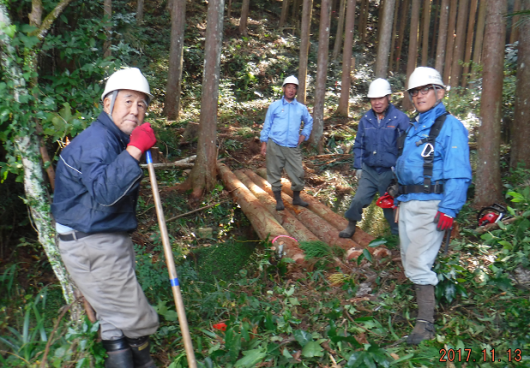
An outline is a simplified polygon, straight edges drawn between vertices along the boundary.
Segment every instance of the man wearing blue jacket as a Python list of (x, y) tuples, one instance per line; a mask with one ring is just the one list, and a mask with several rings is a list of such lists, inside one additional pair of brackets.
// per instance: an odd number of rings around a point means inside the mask
[[(284, 81), (282, 87), (284, 95), (281, 99), (272, 103), (268, 109), (260, 138), (262, 143), (261, 154), (266, 156), (267, 170), (267, 179), (271, 186), (277, 203), (276, 210), (284, 210), (284, 205), (281, 196), (281, 177), (284, 167), (292, 183), (293, 199), (293, 204), (306, 207), (309, 205), (300, 198), (300, 193), (304, 188), (304, 173), (300, 145), (303, 141), (308, 140), (312, 130), (313, 120), (306, 106), (298, 102), (295, 98), (299, 83), (297, 77), (289, 76)], [(302, 121), (304, 125), (300, 132)]]
[(109, 355), (105, 363), (105, 368), (151, 368), (155, 366), (149, 352), (149, 336), (158, 329), (158, 315), (149, 304), (135, 276), (135, 256), (130, 234), (138, 227), (135, 212), (143, 171), (139, 166), (139, 161), (143, 153), (155, 144), (156, 139), (149, 123), (143, 123), (148, 104), (152, 98), (147, 80), (137, 68), (119, 70), (109, 78), (102, 96), (103, 111), (95, 122), (76, 137), (61, 153), (56, 173), (56, 185), (52, 207), (52, 212), (55, 219), (61, 256), (72, 279), (96, 312), (100, 325), (102, 342)]
[[(466, 193), (471, 180), (471, 168), (469, 159), (468, 132), (460, 121), (447, 113), (444, 105), (441, 101), (445, 93), (445, 87), (438, 71), (428, 67), (417, 67), (409, 78), (408, 93), (419, 115), (406, 136), (402, 155), (397, 160), (396, 169), (399, 185), (399, 230), (402, 262), (406, 275), (415, 285), (418, 308), (416, 325), (406, 341), (410, 344), (419, 344), (421, 341), (434, 338), (434, 316), (435, 304), (434, 289), (438, 282), (438, 278), (432, 268), (446, 232), (451, 230), (454, 219), (466, 201)], [(444, 121), (434, 141), (431, 128)]]
[[(390, 103), (391, 87), (387, 80), (380, 78), (373, 81), (370, 85), (367, 97), (369, 98), (372, 107), (361, 119), (358, 125), (358, 130), (353, 148), (354, 154), (354, 162), (353, 166), (356, 171), (356, 176), (359, 181), (354, 198), (345, 216), (348, 220), (348, 226), (338, 234), (340, 238), (349, 238), (354, 235), (357, 222), (362, 219), (363, 209), (371, 203), (376, 193), (383, 195), (393, 178), (393, 170), (397, 157), (397, 149), (396, 140), (409, 126), (409, 118), (402, 112)], [(384, 208), (383, 211), (391, 230), (392, 234), (398, 235), (398, 227), (394, 220), (392, 208)]]

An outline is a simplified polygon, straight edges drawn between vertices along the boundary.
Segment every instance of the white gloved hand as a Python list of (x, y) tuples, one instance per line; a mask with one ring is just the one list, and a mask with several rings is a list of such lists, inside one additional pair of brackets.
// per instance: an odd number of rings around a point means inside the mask
[(357, 169), (355, 173), (356, 178), (359, 180), (361, 179), (362, 173), (362, 169)]

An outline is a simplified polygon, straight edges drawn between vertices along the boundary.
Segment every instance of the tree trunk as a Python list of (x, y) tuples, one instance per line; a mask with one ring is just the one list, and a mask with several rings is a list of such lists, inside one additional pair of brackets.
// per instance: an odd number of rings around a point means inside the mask
[(449, 18), (447, 32), (447, 38), (446, 51), (445, 64), (443, 76), (444, 84), (448, 86), (450, 76), (454, 50), (456, 20), (457, 10), (458, 5), (457, 0), (451, 0), (449, 11)]
[(299, 17), (298, 16), (299, 0), (293, 0), (292, 11), (292, 23), (290, 23), (294, 26), (292, 27), (293, 31), (292, 34), (295, 35), (296, 35), (298, 28), (299, 24), (298, 21)]
[(246, 37), (248, 34), (247, 26), (247, 22), (249, 11), (250, 0), (243, 0), (242, 5), (240, 21), (239, 27), (239, 31), (241, 35)]
[(279, 24), (279, 28), (282, 29), (285, 25), (287, 18), (289, 6), (289, 1), (291, 0), (283, 0), (282, 3), (282, 9)]
[(433, 4), (432, 9), (431, 16), (434, 20), (432, 29), (430, 54), (429, 56), (431, 60), (435, 60), (436, 55), (435, 54), (436, 49), (437, 33), (438, 29), (439, 13), (439, 1), (437, 0), (433, 0)]
[(341, 93), (339, 101), (339, 105), (336, 112), (338, 115), (348, 117), (349, 113), (349, 101), (351, 81), (351, 61), (353, 45), (353, 41), (355, 22), (355, 16), (356, 0), (347, 0), (347, 7), (344, 44), (343, 53), (342, 70)]
[(465, 45), (465, 38), (467, 23), (466, 25), (469, 4), (469, 0), (459, 0), (458, 16), (457, 18), (456, 35), (451, 70), (450, 87), (454, 88), (459, 86), (462, 71), (462, 67), (461, 63), (463, 60)]
[[(273, 239), (279, 236), (283, 236), (282, 238), (288, 257), (293, 259), (299, 264), (304, 263), (304, 252), (299, 248), (296, 240), (288, 238), (290, 235), (266, 209), (262, 205), (260, 202), (249, 190), (230, 170), (226, 165), (219, 163), (217, 165), (221, 178), (227, 189), (228, 189), (247, 217), (261, 240), (269, 239)], [(220, 0), (210, 0), (210, 4), (214, 1)]]
[(483, 79), (481, 101), (481, 124), (479, 128), (478, 143), (478, 154), (476, 176), (475, 205), (484, 206), (503, 200), (500, 172), (500, 127), (502, 103), (503, 73), (504, 49), (505, 44), (507, 3), (503, 0), (489, 0), (486, 18), (485, 34), (484, 38), (489, 41), (484, 45), (483, 62)]
[(228, 1), (227, 12), (227, 19), (230, 19), (231, 17), (231, 16), (232, 0), (230, 0)]
[(105, 40), (103, 49), (104, 53), (104, 57), (110, 57), (111, 55), (111, 37), (112, 25), (111, 27), (112, 21), (112, 0), (104, 0), (104, 18), (109, 22), (109, 26), (106, 27), (106, 31), (107, 39)]
[(423, 3), (424, 8), (423, 9), (423, 29), (422, 52), (422, 61), (421, 65), (426, 66), (428, 65), (428, 58), (429, 38), (430, 22), (431, 4), (432, 0), (424, 0)]
[(361, 37), (361, 42), (364, 43), (366, 39), (367, 29), (367, 24), (369, 12), (369, 0), (363, 0), (363, 2), (360, 17), (360, 24), (359, 33)]
[[(32, 118), (19, 120), (18, 135), (14, 141), (14, 150), (21, 159), (24, 170), (24, 185), (27, 205), (38, 235), (39, 241), (42, 245), (52, 268), (61, 286), (66, 303), (71, 304), (74, 300), (74, 284), (70, 281), (69, 276), (62, 262), (59, 251), (55, 243), (54, 223), (50, 211), (50, 198), (45, 188), (42, 170), (42, 164), (39, 158), (39, 147), (36, 135), (36, 127)], [(24, 88), (25, 82), (21, 66), (17, 64), (18, 58), (14, 47), (11, 43), (11, 38), (4, 31), (12, 24), (4, 3), (0, 3), (0, 21), (4, 26), (0, 28), (0, 45), (3, 52), (1, 60), (5, 79), (13, 82), (12, 93), (18, 103), (21, 96), (28, 95), (28, 91)], [(62, 0), (45, 19), (34, 33), (42, 42), (53, 23), (72, 0)], [(80, 321), (81, 310), (77, 304), (70, 309), (72, 321)], [(21, 110), (30, 110), (29, 106), (21, 104)], [(29, 111), (25, 113), (21, 111), (23, 115), (30, 115)], [(36, 12), (33, 17), (38, 17)]]
[(192, 198), (197, 199), (201, 198), (204, 192), (212, 190), (214, 188), (216, 180), (216, 135), (218, 100), (220, 72), (220, 61), (223, 30), (223, 18), (224, 0), (210, 0), (208, 4), (207, 23), (205, 47), (205, 59), (202, 84), (201, 107), (199, 134), (197, 149), (197, 156), (196, 163), (187, 181), (193, 190), (192, 194)]
[(390, 53), (389, 62), (389, 66), (388, 70), (390, 71), (394, 71), (393, 66), (394, 68), (394, 59), (397, 34), (397, 28), (400, 3), (402, 3), (402, 0), (398, 0), (394, 8), (394, 14), (392, 30), (391, 39)]
[(306, 92), (307, 72), (308, 58), (310, 43), (310, 32), (312, 12), (313, 0), (304, 0), (303, 5), (301, 29), (301, 39), (299, 67), (299, 86), (297, 95), (297, 99), (301, 104), (306, 104)]
[(167, 86), (166, 87), (166, 93), (164, 105), (165, 109), (165, 114), (168, 120), (178, 120), (180, 111), (181, 92), (183, 61), (184, 37), (185, 26), (186, 0), (175, 0), (171, 9), (171, 36)]
[[(519, 14), (511, 18), (512, 23), (511, 27), (510, 38), (509, 43), (512, 44), (519, 40), (519, 27), (518, 23), (520, 18)], [(513, 13), (520, 11), (521, 7), (521, 0), (515, 0), (514, 3), (513, 9)]]
[(403, 8), (402, 13), (400, 24), (400, 28), (398, 33), (398, 37), (397, 54), (395, 58), (396, 62), (396, 67), (395, 69), (398, 74), (400, 69), (402, 50), (403, 45), (403, 41), (405, 37), (405, 27), (407, 23), (409, 11), (409, 0), (404, 0)]
[(136, 20), (138, 24), (142, 24), (143, 23), (144, 15), (144, 0), (137, 0), (137, 7)]
[(464, 64), (462, 80), (462, 87), (465, 88), (467, 84), (468, 74), (469, 74), (471, 58), (473, 46), (474, 27), (476, 18), (477, 4), (478, 0), (471, 0), (468, 21), (468, 27), (466, 43), (465, 47)]
[(380, 34), (376, 64), (375, 71), (376, 77), (383, 78), (387, 78), (388, 68), (388, 57), (390, 52), (390, 48), (392, 25), (395, 2), (395, 0), (386, 0), (383, 11), (383, 17), (382, 26)]
[[(514, 121), (517, 127), (517, 134), (513, 134), (510, 161), (510, 166), (515, 169), (519, 163), (523, 163), (528, 170), (530, 167), (530, 131), (530, 125), (528, 122), (528, 116), (530, 116), (530, 104), (528, 100), (530, 93), (530, 56), (530, 23), (526, 19), (519, 27), (519, 39), (517, 63), (518, 63), (517, 76), (516, 97), (515, 106)], [(526, 11), (530, 10), (530, 3), (525, 1), (522, 10)]]
[[(418, 50), (417, 46), (418, 42), (418, 35), (420, 8), (420, 0), (412, 0), (411, 20), (410, 25), (409, 48), (408, 53), (406, 81), (406, 86), (408, 86), (408, 79), (416, 67), (416, 63), (418, 54)], [(405, 94), (403, 101), (403, 106), (405, 110), (411, 110), (413, 106), (408, 96)]]
[(319, 153), (323, 153), (323, 142), (324, 108), (327, 74), (329, 44), (330, 22), (330, 16), (331, 4), (330, 0), (322, 0), (319, 33), (319, 42), (317, 60), (317, 72), (316, 79), (315, 96), (313, 112), (313, 118), (314, 120), (312, 132), (309, 140), (312, 145), (317, 148)]
[(439, 22), (438, 40), (437, 43), (436, 54), (435, 69), (439, 71), (442, 75), (444, 60), (446, 43), (447, 41), (447, 27), (449, 4), (449, 0), (442, 0), (441, 4)]
[[(479, 9), (475, 40), (473, 54), (473, 65), (477, 66), (481, 64), (482, 58), (482, 52), (484, 32), (486, 14), (487, 6), (487, 0), (482, 0), (479, 5)], [(475, 69), (473, 69), (473, 77), (476, 74)]]
[(383, 16), (385, 4), (385, 0), (381, 0), (379, 1), (378, 10), (378, 15), (377, 19), (378, 19), (377, 25), (377, 29), (374, 31), (378, 33), (377, 34), (375, 46), (377, 47), (380, 41), (381, 35), (381, 31), (383, 27), (382, 24), (384, 16)]
[(340, 6), (339, 17), (336, 36), (334, 46), (332, 57), (333, 60), (336, 60), (340, 51), (340, 50), (342, 43), (345, 13), (346, 4), (346, 0), (340, 0)]

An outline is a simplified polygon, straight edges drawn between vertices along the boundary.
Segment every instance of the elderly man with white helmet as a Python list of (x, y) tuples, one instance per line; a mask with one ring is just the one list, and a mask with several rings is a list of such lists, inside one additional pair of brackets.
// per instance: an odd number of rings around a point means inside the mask
[[(276, 201), (276, 210), (284, 210), (284, 205), (281, 196), (281, 178), (284, 167), (291, 181), (291, 188), (293, 192), (293, 204), (306, 207), (309, 205), (300, 198), (300, 193), (304, 188), (304, 172), (300, 147), (301, 143), (309, 138), (312, 128), (313, 120), (306, 106), (298, 102), (295, 98), (299, 83), (295, 76), (290, 76), (284, 79), (282, 87), (284, 95), (281, 99), (274, 102), (269, 106), (261, 134), (260, 139), (262, 143), (261, 154), (266, 156), (267, 168), (267, 179), (271, 185)], [(304, 125), (301, 131), (302, 121)]]
[(399, 226), (401, 257), (406, 275), (415, 285), (418, 308), (417, 322), (407, 341), (410, 344), (419, 344), (421, 341), (434, 338), (435, 287), (438, 282), (437, 275), (432, 268), (446, 232), (452, 228), (453, 221), (466, 200), (467, 189), (471, 180), (471, 169), (469, 159), (468, 132), (459, 120), (446, 112), (445, 106), (441, 101), (445, 93), (445, 87), (438, 71), (428, 67), (417, 67), (410, 76), (407, 91), (416, 109), (419, 114), (404, 137), (404, 142), (399, 144), (402, 153), (397, 161), (396, 172), (399, 184)]
[[(359, 183), (353, 200), (345, 216), (348, 220), (348, 226), (338, 234), (343, 238), (349, 238), (354, 235), (357, 222), (362, 219), (363, 209), (371, 203), (376, 193), (383, 195), (393, 178), (393, 170), (397, 156), (397, 150), (396, 139), (409, 127), (409, 118), (390, 102), (391, 88), (387, 80), (380, 78), (373, 81), (370, 85), (367, 97), (370, 99), (371, 109), (363, 115), (359, 123), (355, 142), (353, 147), (354, 155), (354, 167)], [(384, 214), (390, 226), (391, 233), (397, 235), (398, 227), (394, 220), (392, 208), (383, 208)]]
[(115, 72), (108, 80), (102, 96), (103, 111), (91, 125), (76, 137), (61, 153), (56, 173), (56, 185), (52, 207), (52, 212), (55, 218), (61, 256), (71, 277), (96, 312), (100, 325), (103, 344), (108, 353), (105, 368), (148, 368), (156, 366), (149, 353), (149, 336), (158, 329), (158, 316), (147, 300), (136, 278), (134, 250), (130, 234), (136, 229), (138, 224), (135, 213), (143, 171), (138, 164), (143, 153), (154, 145), (156, 141), (154, 133), (149, 123), (144, 123), (145, 114), (152, 97), (147, 80), (136, 67)]

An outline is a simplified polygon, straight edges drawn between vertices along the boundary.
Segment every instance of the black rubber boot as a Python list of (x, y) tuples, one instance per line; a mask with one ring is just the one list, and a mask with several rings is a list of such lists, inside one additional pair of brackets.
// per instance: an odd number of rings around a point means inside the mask
[(142, 337), (133, 339), (131, 338), (126, 338), (127, 341), (132, 351), (133, 360), (134, 364), (134, 368), (157, 368), (150, 354), (150, 344), (148, 335)]
[(300, 198), (300, 191), (293, 191), (293, 205), (303, 206), (304, 207), (308, 207), (308, 203), (304, 201)]
[(108, 358), (105, 361), (105, 368), (134, 368), (132, 352), (127, 342), (124, 337), (117, 340), (102, 340), (103, 345), (106, 350), (108, 354)]
[(350, 238), (354, 235), (356, 228), (356, 221), (349, 220), (348, 225), (344, 230), (339, 233), (339, 237), (342, 238)]
[(279, 191), (273, 191), (273, 193), (277, 203), (276, 206), (276, 210), (279, 211), (284, 210), (285, 208), (281, 195), (281, 190)]
[(407, 344), (416, 345), (425, 340), (430, 340), (435, 337), (434, 318), (435, 303), (434, 290), (434, 285), (415, 285), (418, 308), (418, 315), (415, 327), (407, 339)]

